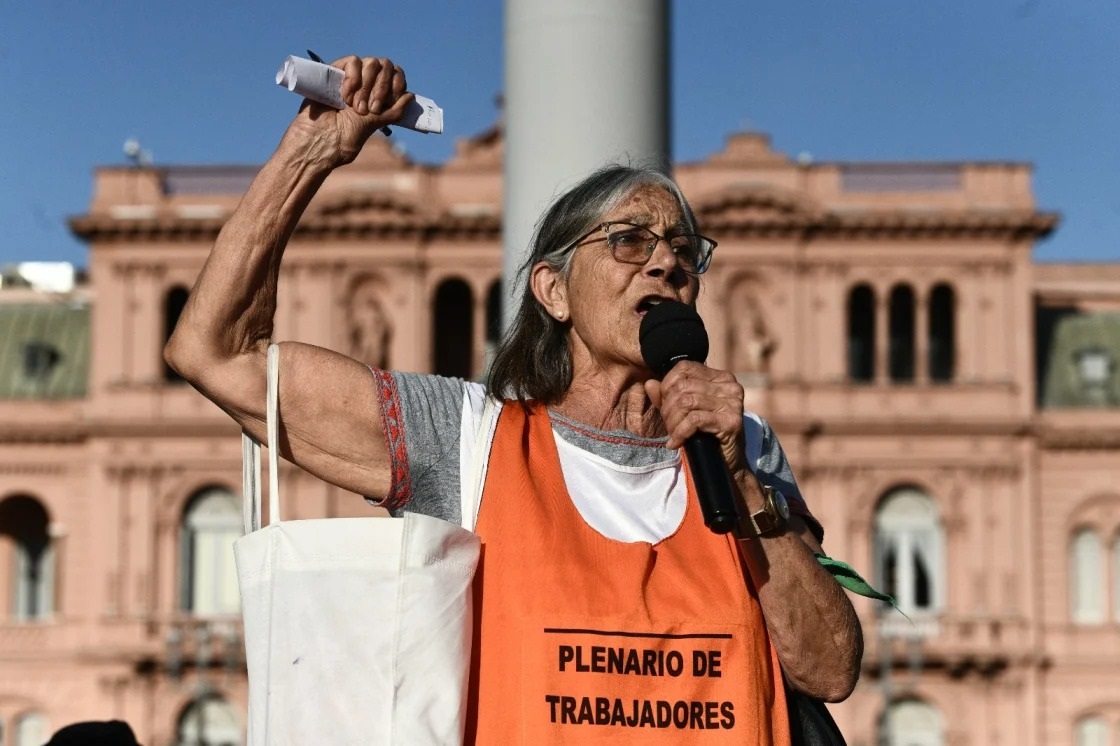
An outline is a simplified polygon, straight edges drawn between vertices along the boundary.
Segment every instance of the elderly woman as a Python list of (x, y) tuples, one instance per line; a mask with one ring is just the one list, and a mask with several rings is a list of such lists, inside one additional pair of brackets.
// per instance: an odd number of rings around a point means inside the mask
[[(841, 588), (817, 560), (822, 532), (804, 504), (777, 438), (763, 419), (744, 413), (742, 389), (731, 374), (685, 360), (657, 381), (642, 358), (638, 329), (648, 308), (668, 300), (694, 305), (715, 244), (698, 234), (692, 212), (674, 182), (657, 172), (612, 166), (592, 175), (557, 200), (538, 223), (519, 314), (493, 365), (488, 392), (504, 402), (491, 441), (476, 528), (485, 546), (476, 584), (476, 651), (468, 741), (482, 744), (580, 742), (620, 737), (660, 743), (788, 743), (789, 736), (782, 676), (798, 691), (832, 702), (847, 698), (857, 679), (862, 643), (857, 617)], [(169, 363), (259, 440), (265, 437), (265, 354), (272, 330), (281, 253), (306, 206), (331, 170), (354, 159), (370, 134), (398, 120), (409, 99), (402, 70), (387, 60), (348, 58), (333, 63), (346, 71), (343, 94), (351, 108), (335, 112), (306, 102), (216, 241), (165, 354)], [(378, 499), (393, 510), (412, 510), (459, 522), (461, 483), (488, 390), (480, 385), (431, 376), (380, 371), (320, 347), (286, 342), (280, 346), (283, 456), (332, 484)], [(745, 517), (742, 539), (706, 530), (680, 448), (695, 433), (714, 434)]]

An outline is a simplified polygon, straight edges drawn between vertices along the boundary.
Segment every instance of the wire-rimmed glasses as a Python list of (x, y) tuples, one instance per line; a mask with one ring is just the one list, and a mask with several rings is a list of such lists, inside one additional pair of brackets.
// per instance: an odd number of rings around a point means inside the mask
[(665, 241), (676, 256), (683, 270), (689, 274), (698, 275), (704, 273), (710, 265), (712, 254), (717, 245), (714, 240), (698, 234), (678, 234), (662, 237), (646, 227), (628, 223), (611, 221), (602, 223), (571, 244), (577, 246), (596, 232), (602, 230), (613, 258), (618, 262), (645, 266), (652, 255), (659, 241)]

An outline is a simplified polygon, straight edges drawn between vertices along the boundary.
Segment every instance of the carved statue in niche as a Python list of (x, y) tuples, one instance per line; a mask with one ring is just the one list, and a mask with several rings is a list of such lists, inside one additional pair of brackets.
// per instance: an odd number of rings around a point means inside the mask
[(736, 283), (728, 297), (728, 314), (730, 334), (730, 356), (733, 373), (764, 384), (769, 374), (769, 357), (777, 345), (770, 333), (765, 319), (760, 291), (763, 283), (756, 277), (748, 277)]
[(387, 368), (389, 363), (388, 358), (389, 342), (391, 337), (390, 321), (382, 305), (383, 290), (381, 284), (373, 280), (365, 280), (356, 286), (351, 295), (348, 311), (348, 338), (350, 355), (356, 359), (376, 368)]

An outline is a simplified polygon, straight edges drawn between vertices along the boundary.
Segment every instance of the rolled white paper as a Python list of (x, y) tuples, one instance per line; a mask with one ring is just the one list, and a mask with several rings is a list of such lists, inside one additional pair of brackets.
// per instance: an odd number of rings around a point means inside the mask
[[(305, 98), (336, 109), (348, 108), (340, 93), (345, 74), (343, 70), (326, 64), (294, 56), (288, 56), (276, 75), (276, 83)], [(424, 133), (443, 133), (443, 111), (433, 100), (416, 94), (414, 101), (410, 103), (397, 125)]]

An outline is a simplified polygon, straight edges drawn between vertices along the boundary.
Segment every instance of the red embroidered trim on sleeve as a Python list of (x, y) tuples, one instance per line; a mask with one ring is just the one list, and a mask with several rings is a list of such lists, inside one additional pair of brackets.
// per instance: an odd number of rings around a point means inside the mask
[(406, 447), (402, 407), (395, 381), (388, 371), (377, 369), (371, 369), (375, 379), (382, 423), (384, 431), (391, 473), (391, 484), (387, 497), (379, 504), (387, 509), (394, 510), (404, 507), (411, 498), (411, 484)]

